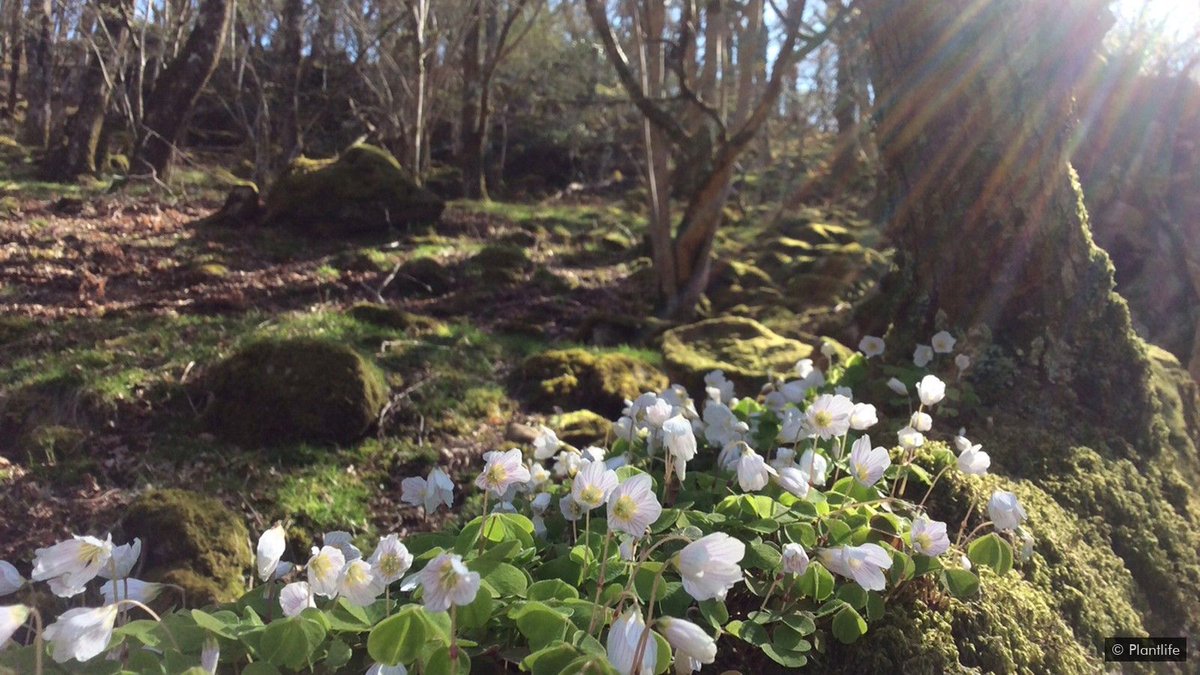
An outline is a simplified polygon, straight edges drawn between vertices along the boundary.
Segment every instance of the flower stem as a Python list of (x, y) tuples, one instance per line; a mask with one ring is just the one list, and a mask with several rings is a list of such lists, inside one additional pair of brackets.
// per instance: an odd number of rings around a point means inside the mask
[(937, 482), (947, 471), (951, 465), (947, 465), (942, 468), (932, 481), (926, 493), (918, 505), (918, 508), (923, 508)]
[(774, 591), (780, 583), (781, 575), (777, 575), (769, 588), (759, 609), (760, 612), (765, 611), (768, 603)]
[(478, 546), (477, 555), (482, 555), (483, 551), (485, 538), (484, 533), (484, 529), (488, 523), (489, 515), (488, 510), (489, 492), (485, 491), (484, 493), (483, 512), (482, 520), (479, 531), (477, 534), (477, 540)]
[(43, 628), (43, 620), (40, 611), (35, 607), (30, 607), (30, 613), (34, 619), (35, 631), (34, 646), (35, 644), (35, 671), (36, 675), (43, 675), (44, 671), (43, 658), (44, 647)]
[(587, 633), (590, 635), (595, 628), (596, 618), (596, 609), (599, 604), (600, 599), (604, 586), (608, 550), (612, 537), (612, 530), (608, 530), (605, 537), (603, 547), (596, 592), (592, 610), (592, 614)]
[(449, 653), (451, 665), (451, 671), (452, 675), (457, 675), (459, 670), (458, 665), (459, 657), (456, 636), (456, 613), (457, 605), (451, 604), (450, 611), (450, 620), (451, 624), (450, 631), (450, 640)]
[(666, 567), (664, 566), (655, 576), (647, 603), (646, 610), (645, 625), (634, 654), (633, 665), (634, 672), (641, 672), (641, 663), (650, 637), (651, 631), (650, 627), (653, 620), (654, 608), (654, 604), (659, 584), (662, 578), (662, 574)]

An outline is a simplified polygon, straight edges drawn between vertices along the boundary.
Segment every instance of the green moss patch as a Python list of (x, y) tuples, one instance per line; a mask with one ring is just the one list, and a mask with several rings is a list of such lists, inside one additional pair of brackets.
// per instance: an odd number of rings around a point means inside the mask
[(578, 448), (609, 442), (612, 438), (612, 422), (606, 418), (589, 410), (579, 410), (565, 413), (555, 417), (550, 421), (550, 425), (561, 440)]
[(188, 604), (195, 606), (235, 600), (244, 590), (243, 578), (252, 560), (249, 533), (240, 516), (227, 508), (217, 499), (184, 490), (171, 489), (152, 491), (141, 496), (131, 504), (121, 525), (124, 536), (128, 538), (138, 537), (143, 541), (144, 577), (181, 585), (187, 593)]
[(721, 317), (679, 327), (665, 332), (662, 345), (665, 366), (672, 379), (683, 384), (693, 391), (702, 387), (704, 375), (713, 370), (723, 370), (728, 378), (734, 381), (742, 395), (754, 394), (772, 373), (790, 371), (799, 360), (809, 357), (813, 351), (812, 346), (780, 335), (752, 319), (736, 317)]
[(527, 396), (531, 404), (538, 409), (549, 410), (557, 406), (565, 408), (585, 408), (610, 416), (619, 415), (626, 399), (632, 399), (647, 391), (660, 391), (670, 383), (665, 375), (656, 368), (638, 359), (619, 353), (595, 353), (580, 349), (547, 351), (527, 358), (517, 371), (515, 385), (519, 392)]
[(215, 365), (204, 379), (204, 387), (213, 397), (205, 416), (209, 428), (225, 440), (244, 447), (270, 446), (304, 442), (325, 443), (347, 443), (359, 439), (372, 427), (387, 400), (388, 388), (381, 373), (357, 352), (333, 341), (309, 338), (261, 339), (249, 344), (227, 359)]

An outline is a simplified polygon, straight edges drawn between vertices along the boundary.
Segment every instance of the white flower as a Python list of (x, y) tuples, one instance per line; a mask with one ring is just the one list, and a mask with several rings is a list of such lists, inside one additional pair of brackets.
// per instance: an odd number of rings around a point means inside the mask
[(517, 510), (514, 504), (510, 501), (500, 501), (493, 506), (491, 513), (517, 513)]
[(512, 449), (504, 452), (496, 451), (485, 453), (483, 457), (486, 463), (483, 471), (474, 482), (482, 490), (488, 490), (497, 496), (502, 496), (512, 485), (526, 483), (530, 478), (530, 472), (523, 462), (522, 454), (519, 449)]
[(390, 584), (400, 579), (410, 567), (413, 561), (413, 557), (396, 534), (390, 534), (381, 539), (369, 560), (374, 572), (384, 584)]
[(846, 396), (825, 394), (818, 397), (806, 411), (806, 421), (809, 431), (822, 439), (828, 439), (846, 434), (850, 427), (850, 417), (853, 410), (853, 404)]
[(898, 433), (898, 439), (900, 446), (907, 450), (911, 450), (915, 448), (923, 446), (925, 441), (924, 435), (910, 426), (902, 428)]
[(916, 518), (912, 521), (911, 538), (913, 549), (920, 554), (932, 557), (940, 555), (948, 550), (950, 545), (946, 530), (946, 522), (934, 521), (922, 516)]
[(710, 399), (718, 402), (727, 403), (733, 398), (734, 392), (734, 384), (726, 379), (722, 370), (715, 370), (708, 373), (704, 378), (706, 393)]
[(422, 506), (425, 501), (427, 490), (427, 483), (426, 479), (418, 476), (404, 478), (401, 483), (401, 501), (414, 506)]
[(803, 379), (808, 377), (813, 373), (815, 369), (813, 360), (805, 358), (798, 361), (794, 367), (794, 371), (798, 377)]
[(469, 571), (458, 554), (442, 554), (429, 563), (418, 575), (423, 591), (423, 602), (428, 611), (436, 612), (447, 611), (451, 605), (464, 606), (473, 602), (480, 587), (481, 581), (479, 573)]
[(764, 459), (747, 445), (743, 444), (742, 452), (737, 464), (737, 473), (739, 485), (743, 491), (752, 492), (760, 490), (766, 486), (771, 476), (777, 473), (774, 468), (766, 464)]
[(971, 447), (972, 443), (965, 436), (965, 428), (960, 428), (958, 435), (954, 436), (953, 442), (957, 450), (961, 452)]
[(667, 420), (671, 418), (673, 411), (673, 406), (663, 398), (655, 397), (655, 402), (644, 410), (645, 420), (655, 427), (661, 427)]
[(284, 529), (280, 523), (276, 523), (272, 528), (262, 533), (257, 543), (256, 552), (256, 564), (259, 577), (263, 582), (272, 578), (278, 566), (286, 547), (286, 539)]
[(114, 603), (98, 608), (78, 608), (69, 610), (61, 615), (58, 620), (45, 628), (44, 635), (45, 639), (50, 642), (52, 657), (57, 663), (63, 663), (73, 658), (81, 662), (89, 660), (104, 651), (110, 642), (115, 621), (118, 615), (118, 607)]
[(880, 480), (891, 463), (888, 451), (882, 447), (871, 448), (871, 443), (869, 435), (864, 435), (853, 444), (849, 461), (850, 465), (850, 470), (856, 482), (865, 487), (870, 487)]
[(1021, 531), (1022, 543), (1018, 558), (1022, 561), (1027, 561), (1033, 556), (1035, 540), (1028, 531)]
[(1004, 531), (1015, 530), (1026, 519), (1026, 513), (1013, 493), (1006, 491), (996, 490), (989, 501), (988, 508), (989, 517), (997, 530)]
[(615, 471), (608, 469), (603, 462), (595, 461), (586, 464), (576, 475), (573, 481), (571, 495), (573, 500), (585, 511), (589, 511), (604, 504), (611, 492), (617, 487), (619, 482)]
[(550, 493), (546, 492), (540, 492), (530, 502), (530, 506), (532, 511), (537, 514), (543, 514), (550, 505), (552, 497)]
[(713, 638), (697, 625), (687, 620), (668, 617), (658, 619), (658, 625), (663, 635), (676, 652), (676, 658), (685, 657), (703, 664), (710, 664), (714, 662), (717, 651), (717, 647)]
[(315, 607), (314, 597), (309, 584), (303, 581), (297, 581), (286, 585), (280, 590), (279, 600), (281, 608), (285, 617), (293, 617), (299, 615), (305, 608)]
[(748, 425), (737, 418), (730, 408), (719, 402), (709, 401), (704, 408), (703, 419), (705, 424), (704, 431), (705, 438), (711, 446), (724, 447), (730, 443), (740, 441), (749, 430)]
[(544, 426), (539, 426), (538, 433), (533, 442), (535, 459), (542, 460), (548, 459), (554, 456), (560, 447), (561, 443), (554, 431)]
[(654, 671), (657, 660), (657, 643), (653, 636), (647, 636), (640, 664), (635, 668), (634, 660), (637, 655), (637, 649), (644, 633), (648, 630), (641, 615), (635, 608), (631, 608), (613, 622), (609, 631), (606, 647), (607, 657), (612, 666), (622, 675), (651, 675)]
[(23, 605), (12, 605), (8, 606), (0, 606), (0, 650), (17, 630), (24, 624), (28, 617), (29, 613), (29, 608)]
[(966, 353), (961, 353), (955, 356), (954, 361), (955, 365), (960, 373), (960, 374), (968, 368), (971, 364), (971, 359)]
[(555, 476), (573, 478), (581, 467), (583, 462), (583, 457), (579, 452), (568, 450), (559, 453), (556, 458), (554, 469)]
[(913, 361), (916, 366), (922, 368), (926, 366), (933, 358), (934, 353), (931, 347), (927, 345), (918, 345), (914, 352)]
[(682, 549), (675, 560), (685, 591), (698, 601), (713, 599), (724, 600), (728, 590), (741, 581), (743, 577), (739, 564), (745, 554), (745, 543), (722, 532), (715, 532), (690, 543)]
[(864, 355), (867, 359), (883, 355), (885, 348), (885, 342), (882, 338), (868, 335), (863, 337), (860, 341), (858, 348)]
[(908, 392), (905, 384), (895, 377), (893, 377), (888, 380), (887, 385), (894, 393), (901, 395), (907, 395)]
[(581, 459), (585, 462), (600, 462), (604, 460), (605, 454), (605, 450), (597, 446), (587, 446), (581, 450)]
[(351, 604), (364, 607), (372, 604), (383, 591), (386, 585), (383, 579), (374, 573), (372, 565), (360, 559), (349, 562), (342, 571), (338, 583), (338, 594), (348, 600)]
[(201, 653), (201, 669), (209, 675), (215, 675), (220, 657), (219, 643), (212, 635), (208, 635), (205, 639)]
[(544, 539), (548, 532), (545, 522), (544, 515), (540, 513), (534, 513), (530, 519), (534, 529), (534, 534), (539, 538)]
[(652, 481), (649, 475), (642, 473), (630, 477), (614, 489), (608, 497), (607, 518), (610, 529), (632, 535), (639, 538), (645, 535), (648, 529), (661, 515), (662, 507), (653, 492)]
[(973, 566), (968, 556), (964, 554), (961, 557), (960, 562), (962, 569), (967, 570), (971, 570)]
[(290, 562), (282, 561), (277, 565), (271, 580), (280, 580), (293, 570), (294, 564)]
[(943, 400), (945, 393), (945, 383), (934, 375), (930, 374), (923, 377), (921, 381), (917, 383), (916, 387), (918, 395), (922, 404), (926, 406), (932, 406)]
[(863, 403), (855, 403), (850, 416), (850, 428), (859, 431), (863, 431), (878, 423), (877, 411), (874, 405)]
[(777, 481), (781, 488), (800, 499), (806, 499), (810, 488), (809, 476), (799, 469), (793, 466), (786, 466), (778, 470)]
[(340, 550), (347, 561), (359, 560), (362, 556), (361, 550), (352, 544), (352, 536), (349, 532), (341, 531), (332, 531), (323, 534), (323, 545), (336, 547)]
[(408, 675), (408, 671), (404, 665), (400, 664), (393, 666), (389, 666), (379, 663), (375, 663), (366, 671), (365, 675)]
[(98, 575), (107, 579), (115, 578), (120, 579), (128, 577), (131, 573), (140, 555), (142, 544), (140, 538), (135, 538), (132, 543), (113, 547), (109, 563), (100, 569)]
[(426, 491), (424, 499), (424, 505), (427, 514), (435, 512), (442, 504), (449, 508), (453, 506), (453, 500), (454, 484), (449, 475), (439, 467), (433, 467), (426, 480)]
[(685, 479), (687, 462), (694, 458), (697, 448), (697, 444), (691, 423), (681, 415), (677, 415), (664, 421), (661, 426), (663, 434), (663, 439), (673, 465), (674, 470), (681, 482)]
[(52, 591), (61, 597), (71, 597), (83, 591), (85, 585), (97, 576), (100, 570), (110, 562), (113, 546), (110, 534), (104, 542), (92, 536), (76, 536), (71, 539), (35, 551), (34, 566), (31, 575), (32, 581), (49, 581), (56, 578), (57, 583), (52, 586)]
[(771, 461), (771, 465), (778, 470), (789, 467), (795, 467), (795, 449), (784, 447), (777, 447), (775, 459)]
[(345, 557), (341, 550), (335, 547), (327, 545), (320, 549), (313, 548), (314, 553), (306, 565), (308, 582), (313, 593), (325, 597), (336, 597), (340, 574), (346, 563)]
[(789, 543), (784, 545), (782, 552), (782, 569), (785, 574), (799, 575), (803, 575), (806, 571), (810, 563), (809, 557), (802, 546), (797, 543)]
[(567, 521), (576, 521), (583, 516), (585, 509), (573, 499), (571, 495), (567, 494), (560, 498), (560, 510)]
[(531, 464), (529, 468), (531, 477), (529, 483), (533, 487), (540, 487), (549, 481), (551, 477), (551, 473), (540, 463), (535, 462)]
[[(6, 561), (0, 560), (0, 597), (14, 593), (22, 587), (26, 581), (12, 564)], [(1, 645), (4, 640), (0, 640)]]
[(937, 353), (947, 354), (952, 352), (956, 343), (956, 339), (947, 331), (943, 330), (934, 335), (931, 339), (932, 350)]
[(865, 590), (883, 590), (887, 582), (882, 571), (891, 567), (892, 559), (885, 549), (875, 544), (865, 544), (860, 546), (842, 546), (832, 549), (823, 549), (819, 555), (821, 561), (829, 570), (846, 578), (851, 578)]
[(961, 452), (957, 459), (958, 468), (965, 473), (972, 475), (985, 475), (990, 466), (990, 456), (986, 452), (981, 450), (981, 445), (977, 444), (973, 445), (965, 439), (966, 443), (966, 447), (960, 447)]
[(803, 453), (797, 467), (808, 476), (811, 484), (815, 486), (824, 486), (826, 482), (826, 476), (828, 464), (827, 459), (810, 448)]
[(909, 426), (920, 432), (925, 432), (930, 430), (932, 426), (932, 417), (928, 414), (920, 411), (916, 411), (911, 415)]
[(820, 350), (823, 356), (824, 356), (828, 359), (833, 359), (837, 352), (837, 350), (831, 342), (823, 340), (820, 346)]
[(632, 563), (635, 559), (635, 550), (637, 538), (627, 535), (621, 535), (618, 547), (619, 554), (622, 560)]
[(120, 600), (133, 600), (146, 604), (150, 603), (167, 587), (162, 584), (144, 581), (129, 576), (123, 579), (110, 581), (101, 585), (101, 593), (105, 604), (112, 604)]
[(807, 437), (807, 432), (805, 428), (805, 417), (800, 411), (794, 408), (786, 408), (782, 414), (780, 422), (780, 430), (776, 438), (779, 443), (796, 443)]

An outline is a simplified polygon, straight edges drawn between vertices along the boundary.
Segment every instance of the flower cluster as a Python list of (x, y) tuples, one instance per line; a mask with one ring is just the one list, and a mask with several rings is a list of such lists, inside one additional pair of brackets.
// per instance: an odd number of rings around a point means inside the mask
[[(483, 512), (467, 522), (420, 534), (382, 536), (366, 557), (349, 532), (327, 532), (305, 558), (289, 558), (288, 532), (279, 522), (258, 537), (252, 575), (259, 586), (231, 606), (172, 613), (160, 622), (128, 622), (126, 609), (144, 609), (169, 586), (132, 578), (142, 546), (81, 535), (37, 551), (30, 577), (61, 597), (79, 597), (97, 578), (100, 604), (66, 610), (41, 633), (56, 662), (87, 661), (95, 657), (160, 659), (175, 648), (174, 664), (198, 664), (204, 672), (261, 660), (277, 668), (383, 673), (464, 672), (476, 664), (518, 658), (523, 669), (631, 673), (692, 672), (721, 659), (740, 664), (759, 657), (791, 669), (805, 665), (820, 633), (851, 643), (878, 617), (891, 590), (924, 575), (950, 593), (966, 598), (979, 586), (971, 567), (983, 564), (1003, 574), (1013, 565), (1013, 541), (1031, 542), (1022, 526), (1026, 514), (1014, 493), (997, 490), (985, 506), (989, 520), (966, 532), (970, 514), (955, 531), (925, 507), (936, 483), (950, 470), (977, 477), (990, 467), (989, 455), (960, 432), (941, 434), (932, 416), (953, 392), (933, 373), (915, 379), (916, 406), (889, 420), (876, 405), (857, 399), (853, 386), (887, 348), (882, 338), (867, 337), (853, 357), (839, 364), (830, 348), (826, 370), (807, 359), (752, 398), (741, 398), (720, 370), (709, 374), (700, 400), (678, 385), (629, 400), (606, 447), (574, 448), (543, 427), (528, 453), (517, 447), (487, 452), (474, 483)], [(447, 471), (438, 469), (401, 480), (401, 500), (429, 516), (454, 503), (456, 484)], [(19, 604), (0, 608), (0, 645), (27, 627), (32, 610)], [(941, 332), (913, 356), (918, 368), (954, 350), (955, 338)], [(14, 594), (29, 583), (12, 564), (0, 560), (0, 596)], [(932, 448), (947, 455), (933, 477), (916, 462)], [(175, 633), (190, 630), (207, 638), (185, 647)], [(888, 387), (907, 398), (910, 388), (898, 379)], [(961, 373), (970, 361), (955, 359)]]

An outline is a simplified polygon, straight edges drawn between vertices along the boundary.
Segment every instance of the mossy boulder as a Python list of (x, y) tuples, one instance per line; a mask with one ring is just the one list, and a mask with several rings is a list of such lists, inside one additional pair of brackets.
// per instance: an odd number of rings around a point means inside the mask
[(588, 409), (610, 417), (619, 415), (627, 399), (631, 400), (648, 391), (659, 392), (669, 384), (665, 375), (655, 367), (644, 362), (623, 354), (599, 354), (580, 349), (546, 351), (527, 358), (515, 372), (517, 391), (528, 397), (530, 404), (539, 409), (548, 410), (558, 407), (569, 409)]
[(356, 304), (347, 310), (346, 314), (358, 321), (381, 327), (394, 329), (419, 334), (426, 334), (444, 332), (446, 328), (444, 323), (432, 317), (408, 312), (392, 306), (375, 303), (364, 303)]
[(611, 439), (613, 425), (610, 420), (589, 410), (579, 410), (565, 413), (552, 419), (550, 423), (560, 440), (579, 448), (595, 444), (600, 444)]
[(444, 208), (444, 202), (431, 192), (417, 185), (391, 154), (377, 147), (362, 144), (351, 147), (336, 159), (316, 160), (301, 158), (294, 161), (270, 189), (265, 202), (264, 224), (320, 237), (335, 238), (385, 233), (392, 227), (400, 228), (437, 222)]
[(362, 437), (375, 423), (388, 397), (388, 384), (377, 368), (349, 347), (327, 340), (308, 338), (261, 339), (248, 345), (212, 368), (202, 382), (212, 398), (205, 416), (210, 429), (225, 440), (244, 447), (273, 446), (298, 443), (349, 443)]
[(811, 357), (813, 346), (780, 335), (752, 319), (740, 317), (720, 317), (678, 327), (663, 334), (662, 347), (666, 369), (672, 380), (679, 382), (693, 391), (702, 388), (704, 375), (713, 370), (722, 370), (729, 379), (734, 382), (740, 395), (754, 395), (771, 374), (790, 371), (799, 360)]
[(443, 264), (436, 259), (431, 257), (424, 256), (411, 259), (401, 265), (389, 289), (394, 289), (405, 295), (430, 296), (438, 296), (444, 294), (453, 288), (455, 281), (454, 274)]
[(485, 285), (510, 285), (520, 282), (536, 268), (526, 248), (511, 244), (492, 244), (485, 247), (464, 262), (464, 270), (467, 277)]
[(186, 490), (170, 489), (146, 492), (130, 505), (121, 524), (121, 532), (128, 540), (138, 536), (143, 542), (143, 576), (148, 579), (175, 584), (185, 589), (188, 604), (193, 607), (234, 600), (244, 592), (244, 578), (253, 562), (249, 533), (241, 517), (214, 498)]
[(740, 304), (748, 304), (753, 305), (778, 303), (781, 298), (777, 286), (767, 273), (755, 265), (737, 261), (723, 261), (716, 265), (706, 293), (714, 309), (721, 310)]

